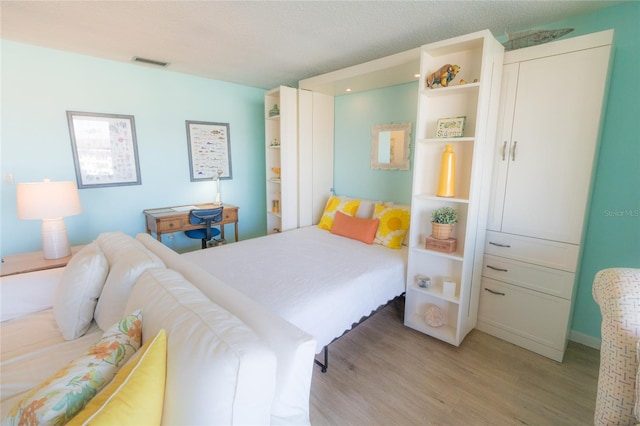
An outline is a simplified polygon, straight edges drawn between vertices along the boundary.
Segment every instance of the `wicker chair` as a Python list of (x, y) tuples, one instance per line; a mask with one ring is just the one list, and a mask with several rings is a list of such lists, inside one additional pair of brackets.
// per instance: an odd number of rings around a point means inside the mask
[(640, 338), (640, 269), (620, 268), (612, 268), (600, 271), (596, 274), (593, 285), (593, 297), (600, 307), (602, 315), (602, 337), (597, 395), (594, 420), (595, 425), (626, 425), (635, 424), (640, 421), (640, 394), (637, 390), (640, 385), (640, 378), (638, 374)]

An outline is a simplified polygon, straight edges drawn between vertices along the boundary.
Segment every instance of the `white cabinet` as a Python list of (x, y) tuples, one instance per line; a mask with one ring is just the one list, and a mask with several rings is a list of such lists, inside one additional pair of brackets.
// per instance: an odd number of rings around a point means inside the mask
[(266, 92), (265, 97), (265, 137), (266, 189), (267, 234), (292, 229), (298, 227), (298, 141), (297, 129), (298, 124), (297, 89), (281, 86)]
[[(482, 295), (478, 323), (478, 328), (557, 360), (562, 360), (567, 340), (573, 290), (591, 178), (610, 59), (613, 31), (606, 31), (506, 53), (494, 161)], [(500, 261), (505, 262), (501, 272), (486, 267)]]
[[(421, 71), (416, 128), (411, 217), (405, 312), (405, 325), (454, 345), (459, 345), (476, 323), (482, 261), (489, 194), (488, 182), (491, 176), (492, 156), (503, 53), (503, 48), (487, 30), (427, 45), (421, 48)], [(425, 248), (425, 239), (432, 234), (430, 218), (433, 210), (446, 206), (457, 209), (459, 220), (454, 229), (457, 249), (450, 254)], [(449, 198), (435, 196), (441, 159), (446, 144), (452, 145), (456, 156), (454, 196)], [(436, 138), (437, 119), (466, 116), (466, 126), (462, 137)], [(461, 68), (455, 79), (446, 87), (437, 86), (433, 88), (426, 87), (426, 77), (447, 63), (457, 65)], [(454, 296), (444, 294), (443, 287), (445, 280), (457, 283)], [(431, 285), (426, 288), (417, 286), (416, 277), (420, 275), (431, 277)], [(443, 325), (426, 319), (426, 312), (439, 313)], [(467, 84), (458, 84), (464, 79)]]

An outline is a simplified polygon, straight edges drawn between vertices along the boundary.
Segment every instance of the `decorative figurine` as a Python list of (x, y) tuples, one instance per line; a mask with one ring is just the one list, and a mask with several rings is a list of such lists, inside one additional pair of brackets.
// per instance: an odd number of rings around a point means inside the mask
[(435, 84), (439, 84), (444, 87), (447, 87), (449, 83), (453, 80), (461, 68), (457, 65), (446, 64), (439, 69), (435, 72), (428, 76), (426, 82), (427, 87), (432, 88)]

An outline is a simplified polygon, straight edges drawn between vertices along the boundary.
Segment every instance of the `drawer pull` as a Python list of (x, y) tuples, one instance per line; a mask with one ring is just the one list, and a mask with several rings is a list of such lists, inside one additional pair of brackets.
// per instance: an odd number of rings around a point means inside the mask
[(489, 244), (497, 246), (497, 247), (510, 248), (511, 246), (507, 244), (503, 244), (490, 241)]
[(516, 159), (516, 151), (517, 141), (514, 141), (512, 147), (512, 161), (515, 161)]
[(505, 159), (505, 157), (506, 151), (507, 141), (505, 140), (503, 145), (502, 152), (502, 161), (506, 160)]
[(175, 226), (174, 225), (173, 223), (169, 223), (169, 227), (171, 228)]
[(496, 267), (489, 265), (487, 265), (487, 268), (497, 271), (504, 272), (508, 272), (508, 270), (506, 269)]
[(492, 294), (496, 295), (505, 296), (506, 294), (502, 292), (495, 291), (487, 288), (486, 288), (483, 290), (490, 292)]

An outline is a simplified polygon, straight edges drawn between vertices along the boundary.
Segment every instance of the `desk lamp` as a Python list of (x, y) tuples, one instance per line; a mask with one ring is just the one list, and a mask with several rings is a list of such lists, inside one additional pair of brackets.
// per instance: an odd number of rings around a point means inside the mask
[(223, 175), (223, 170), (218, 168), (217, 172), (217, 176), (214, 177), (215, 187), (214, 205), (222, 205), (221, 199), (220, 180), (222, 173)]
[(57, 259), (71, 255), (69, 242), (63, 217), (80, 214), (82, 210), (75, 182), (52, 182), (47, 178), (43, 182), (27, 183), (17, 183), (17, 209), (18, 219), (32, 220), (37, 219), (42, 219), (42, 234), (44, 259)]

